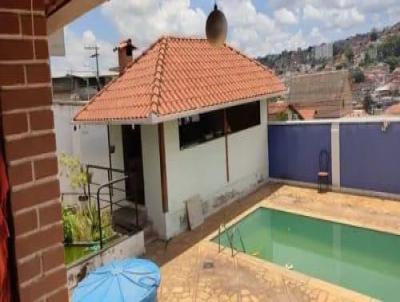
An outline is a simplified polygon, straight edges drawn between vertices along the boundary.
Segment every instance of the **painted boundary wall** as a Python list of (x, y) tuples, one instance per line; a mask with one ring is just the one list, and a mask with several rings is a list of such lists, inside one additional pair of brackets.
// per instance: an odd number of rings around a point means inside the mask
[(294, 124), (292, 125), (268, 125), (268, 132), (269, 158), (269, 177), (274, 178), (313, 183), (317, 183), (317, 174), (319, 170), (319, 155), (321, 150), (326, 150), (331, 155), (331, 124)]
[(341, 191), (356, 191), (360, 193), (370, 193), (378, 195), (400, 195), (400, 118), (386, 118), (352, 119), (337, 120), (273, 122), (268, 125), (269, 163), (269, 175), (272, 180), (276, 179), (315, 185), (317, 181), (318, 163), (318, 155), (321, 149), (326, 149), (330, 154), (330, 165), (331, 182), (333, 189)]

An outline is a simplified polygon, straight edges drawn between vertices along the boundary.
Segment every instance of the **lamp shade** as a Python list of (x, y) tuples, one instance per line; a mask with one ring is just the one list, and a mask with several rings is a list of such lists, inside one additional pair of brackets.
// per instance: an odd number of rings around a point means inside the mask
[(216, 4), (213, 11), (209, 15), (206, 22), (206, 33), (207, 39), (211, 45), (216, 46), (222, 46), (225, 42), (227, 35), (227, 28), (228, 26), (226, 18), (222, 11), (218, 9)]

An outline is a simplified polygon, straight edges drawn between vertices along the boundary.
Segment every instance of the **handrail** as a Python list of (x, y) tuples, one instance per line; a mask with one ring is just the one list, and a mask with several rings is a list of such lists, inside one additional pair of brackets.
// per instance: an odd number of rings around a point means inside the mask
[[(85, 166), (90, 169), (91, 168), (92, 168), (103, 170), (110, 170), (110, 169), (109, 167), (97, 165), (89, 164)], [(119, 172), (124, 174), (125, 172), (125, 171), (120, 169), (114, 168), (111, 169), (113, 172)]]
[[(124, 177), (116, 179), (100, 185), (97, 191), (97, 207), (99, 226), (100, 246), (101, 250), (103, 247), (103, 241), (102, 226), (101, 213), (100, 200), (101, 202), (100, 196), (101, 190), (108, 187), (109, 189), (114, 184), (124, 181), (129, 177), (125, 175)], [(137, 226), (138, 224), (138, 223), (137, 202), (136, 205), (136, 220)], [(112, 200), (110, 200), (110, 206), (111, 216), (112, 214)]]
[[(109, 182), (112, 181), (112, 174), (113, 172), (120, 173), (124, 175), (125, 175), (125, 171), (120, 169), (112, 168), (104, 166), (96, 165), (92, 164), (88, 164), (87, 166), (86, 164), (86, 174), (88, 175), (90, 174), (90, 170), (93, 169), (107, 171), (107, 177)], [(91, 185), (94, 185), (99, 186), (100, 184), (95, 183), (90, 180), (87, 185), (89, 200), (90, 203), (91, 199), (90, 201), (91, 194)], [(113, 192), (114, 189), (111, 185), (109, 192), (108, 192), (110, 199), (111, 200), (112, 200)]]
[[(235, 233), (237, 233), (242, 247), (242, 252), (246, 253), (246, 251), (242, 237), (239, 228), (235, 226), (231, 228), (227, 228), (225, 223), (224, 223), (219, 226), (218, 233), (218, 242), (219, 252), (221, 252), (225, 247), (221, 249), (221, 229), (224, 231), (227, 237), (232, 256), (233, 258), (235, 255), (234, 253), (235, 249), (238, 253), (240, 251), (236, 249), (235, 248), (233, 242), (234, 237)], [(232, 232), (229, 231), (232, 229)]]

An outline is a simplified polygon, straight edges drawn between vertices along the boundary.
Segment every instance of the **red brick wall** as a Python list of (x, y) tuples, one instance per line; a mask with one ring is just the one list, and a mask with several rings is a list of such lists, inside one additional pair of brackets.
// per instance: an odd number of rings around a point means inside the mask
[(66, 269), (64, 263), (63, 237), (61, 219), (61, 208), (59, 198), (59, 185), (57, 177), (57, 163), (55, 155), (55, 141), (53, 116), (51, 109), (52, 98), (46, 28), (43, 0), (33, 0), (33, 9), (31, 9), (31, 0), (0, 0), (0, 107), (6, 159), (11, 187), (10, 202), (15, 233), (15, 252), (17, 276), (17, 286), (21, 301), (56, 301), (61, 302), (69, 300), (66, 285)]

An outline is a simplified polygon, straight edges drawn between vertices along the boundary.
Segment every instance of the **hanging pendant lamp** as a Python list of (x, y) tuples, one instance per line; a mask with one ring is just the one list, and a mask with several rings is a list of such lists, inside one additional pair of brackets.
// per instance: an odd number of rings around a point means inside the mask
[(209, 43), (215, 47), (219, 47), (224, 45), (227, 35), (227, 26), (228, 28), (227, 20), (225, 16), (221, 10), (219, 10), (217, 4), (215, 3), (213, 11), (209, 15), (206, 22), (206, 36)]

